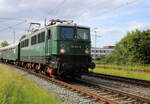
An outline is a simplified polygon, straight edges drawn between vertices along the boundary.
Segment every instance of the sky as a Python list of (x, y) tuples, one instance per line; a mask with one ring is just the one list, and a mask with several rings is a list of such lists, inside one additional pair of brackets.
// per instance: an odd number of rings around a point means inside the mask
[[(114, 45), (118, 42), (124, 37), (125, 37), (127, 33), (136, 29), (143, 30), (150, 29), (150, 0), (0, 0), (0, 42), (6, 40), (11, 43), (14, 41), (14, 33), (15, 35), (15, 40), (19, 40), (19, 39), (22, 35), (27, 34), (27, 31), (29, 27), (29, 23), (32, 22), (40, 22), (43, 26), (44, 22), (44, 19), (47, 18), (47, 20), (55, 19), (74, 20), (74, 22), (80, 25), (89, 26), (91, 29), (91, 34), (92, 46), (101, 47), (109, 45)], [(97, 35), (96, 39), (95, 38), (95, 35)], [(95, 40), (96, 40), (96, 46), (95, 44)]]

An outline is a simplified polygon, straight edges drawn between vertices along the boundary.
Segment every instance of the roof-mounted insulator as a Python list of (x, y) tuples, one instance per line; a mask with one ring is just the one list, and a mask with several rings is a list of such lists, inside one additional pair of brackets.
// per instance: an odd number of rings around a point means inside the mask
[(57, 19), (55, 20), (53, 19), (49, 21), (48, 26), (57, 24), (58, 23), (65, 23), (69, 24), (73, 23), (73, 20), (61, 20)]

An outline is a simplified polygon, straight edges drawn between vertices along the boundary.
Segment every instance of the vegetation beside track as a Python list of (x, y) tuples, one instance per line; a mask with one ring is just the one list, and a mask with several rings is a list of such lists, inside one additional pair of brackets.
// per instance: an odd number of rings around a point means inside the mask
[(132, 78), (146, 80), (150, 80), (150, 65), (132, 65), (134, 66), (128, 65), (130, 66), (126, 65), (122, 65), (108, 64), (102, 64), (97, 60), (93, 61), (96, 63), (96, 67), (93, 71), (93, 72), (105, 74), (112, 75), (114, 75), (123, 77)]
[(144, 80), (150, 80), (150, 73), (143, 73), (130, 70), (119, 70), (109, 69), (105, 69), (95, 68), (97, 69), (93, 69), (93, 72), (105, 74), (112, 75), (120, 76), (123, 77), (132, 78)]
[(105, 58), (101, 60), (101, 63), (109, 64), (124, 65), (142, 64), (147, 65), (145, 64), (150, 64), (150, 30), (138, 31), (140, 30), (136, 30), (128, 33), (127, 34), (121, 41), (117, 43), (115, 47), (113, 52), (105, 57)]
[(127, 70), (138, 71), (142, 70), (146, 71), (150, 71), (150, 65), (131, 65), (133, 66), (129, 65), (123, 65), (109, 64), (103, 64), (98, 61), (99, 60), (94, 60), (95, 64), (96, 62), (96, 67), (99, 68), (105, 67), (103, 68), (107, 67), (105, 68), (109, 67), (107, 68), (119, 69), (123, 69)]
[(126, 35), (120, 42), (119, 41), (116, 45), (113, 52), (102, 59), (98, 61), (95, 61), (96, 65), (96, 69), (92, 70), (95, 72), (101, 73), (114, 75), (126, 77), (140, 79), (146, 80), (150, 80), (150, 30), (138, 31), (140, 30), (135, 30), (135, 31), (127, 33), (127, 37)]
[(59, 98), (58, 100), (55, 94), (49, 94), (43, 90), (41, 89), (35, 84), (31, 81), (27, 79), (23, 76), (19, 74), (13, 70), (4, 65), (0, 64), (0, 104), (59, 104), (60, 102)]

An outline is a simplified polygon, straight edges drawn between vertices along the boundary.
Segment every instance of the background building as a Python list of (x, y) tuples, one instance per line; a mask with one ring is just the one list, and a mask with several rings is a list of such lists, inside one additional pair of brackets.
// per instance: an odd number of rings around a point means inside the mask
[(93, 59), (100, 59), (105, 56), (109, 54), (114, 50), (114, 46), (105, 46), (102, 48), (96, 48), (92, 47), (91, 50), (91, 55)]

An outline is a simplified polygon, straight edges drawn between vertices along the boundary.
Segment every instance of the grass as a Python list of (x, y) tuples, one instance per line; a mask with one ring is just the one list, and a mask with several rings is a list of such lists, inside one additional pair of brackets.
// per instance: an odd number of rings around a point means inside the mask
[(35, 84), (31, 81), (29, 80), (25, 77), (19, 74), (13, 70), (9, 70), (11, 69), (6, 66), (1, 64), (0, 65), (0, 104), (59, 104), (61, 103), (59, 99), (57, 98), (55, 94), (49, 94), (43, 90), (41, 89)]
[(94, 69), (93, 72), (101, 73), (106, 74), (120, 76), (130, 78), (140, 79), (145, 80), (149, 80), (150, 82), (150, 73), (145, 73), (137, 72), (129, 70), (121, 70), (107, 69)]
[(104, 64), (100, 63), (99, 59), (98, 61), (96, 60), (93, 61), (95, 62), (97, 67), (105, 67), (118, 68), (124, 68), (128, 70), (135, 70), (133, 71), (140, 70), (149, 70), (150, 72), (150, 65), (131, 65), (133, 66), (129, 65), (120, 65), (108, 64)]

